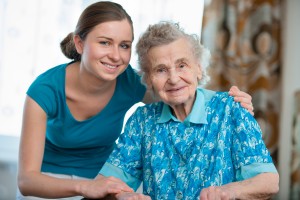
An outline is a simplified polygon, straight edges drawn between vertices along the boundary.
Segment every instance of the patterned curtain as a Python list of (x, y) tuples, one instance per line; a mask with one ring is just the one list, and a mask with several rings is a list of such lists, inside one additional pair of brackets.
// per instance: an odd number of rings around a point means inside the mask
[(216, 90), (228, 90), (230, 86), (235, 85), (252, 96), (255, 110), (255, 116), (262, 129), (264, 140), (272, 155), (274, 161), (277, 166), (278, 139), (280, 102), (280, 94), (281, 42), (280, 44), (281, 36), (281, 14), (282, 0), (226, 0), (222, 1), (216, 0), (205, 1), (204, 14), (202, 32), (202, 43), (211, 50), (212, 55), (212, 59), (210, 75), (212, 79), (208, 88)]
[(294, 110), (294, 118), (293, 116), (294, 121), (293, 125), (292, 142), (292, 150), (291, 177), (291, 198), (289, 199), (300, 199), (300, 91), (295, 92), (295, 98), (294, 105), (295, 103)]

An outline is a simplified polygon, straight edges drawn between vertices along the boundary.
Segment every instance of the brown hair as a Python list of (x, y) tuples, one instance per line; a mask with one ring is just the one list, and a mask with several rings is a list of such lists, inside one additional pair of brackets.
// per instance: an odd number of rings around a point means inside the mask
[(131, 25), (133, 34), (133, 24), (131, 18), (121, 5), (113, 2), (107, 1), (100, 1), (102, 2), (97, 2), (87, 7), (82, 13), (77, 23), (75, 31), (70, 33), (61, 41), (60, 46), (63, 53), (66, 57), (75, 61), (81, 61), (81, 55), (77, 53), (73, 39), (73, 35), (78, 35), (84, 41), (89, 32), (91, 32), (94, 27), (101, 23), (112, 21), (119, 21), (127, 19)]

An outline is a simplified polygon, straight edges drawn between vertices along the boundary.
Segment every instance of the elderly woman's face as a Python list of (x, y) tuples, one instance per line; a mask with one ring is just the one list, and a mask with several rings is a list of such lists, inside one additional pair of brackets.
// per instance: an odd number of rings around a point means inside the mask
[(199, 65), (193, 54), (190, 46), (185, 39), (179, 39), (167, 45), (164, 45), (151, 48), (148, 53), (148, 57), (150, 61), (150, 71), (149, 78), (147, 82), (148, 87), (153, 89), (155, 93), (160, 97), (162, 101), (172, 106), (177, 106), (181, 104), (187, 104), (192, 105), (194, 101), (195, 97), (195, 92), (198, 85), (198, 79), (201, 79), (202, 73)]

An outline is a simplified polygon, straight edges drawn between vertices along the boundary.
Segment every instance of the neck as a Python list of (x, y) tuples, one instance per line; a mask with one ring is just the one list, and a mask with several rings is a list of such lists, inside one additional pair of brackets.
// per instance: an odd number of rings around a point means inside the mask
[(170, 105), (170, 106), (172, 109), (172, 114), (176, 116), (176, 118), (180, 120), (180, 121), (184, 121), (189, 114), (191, 113), (192, 109), (193, 106), (196, 98), (195, 97), (193, 101), (188, 101), (184, 103), (176, 105)]
[(83, 69), (80, 67), (80, 63), (74, 63), (75, 65), (70, 68), (70, 72), (69, 74), (71, 75), (69, 80), (73, 80), (72, 82), (73, 86), (77, 88), (80, 92), (81, 93), (85, 95), (92, 95), (103, 94), (106, 92), (110, 91), (111, 89), (114, 90), (116, 83), (116, 79), (111, 81), (108, 81), (102, 80), (94, 75), (88, 71)]
[(176, 116), (175, 117), (181, 121), (185, 121), (183, 120), (188, 116), (191, 111), (191, 106), (189, 106), (185, 104), (180, 104), (182, 105), (171, 106), (172, 110), (172, 114)]

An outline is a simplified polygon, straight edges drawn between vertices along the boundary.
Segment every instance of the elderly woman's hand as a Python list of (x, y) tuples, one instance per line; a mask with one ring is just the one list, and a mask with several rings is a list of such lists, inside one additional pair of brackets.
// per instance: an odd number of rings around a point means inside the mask
[(254, 115), (254, 108), (252, 102), (252, 98), (249, 94), (239, 90), (240, 89), (236, 86), (232, 86), (229, 91), (229, 95), (233, 96), (235, 101), (240, 102), (242, 107), (246, 108), (251, 114), (252, 115)]
[(226, 190), (223, 188), (219, 186), (211, 186), (207, 188), (205, 188), (203, 189), (200, 194), (200, 200), (216, 200), (214, 199), (223, 200), (233, 200), (235, 199), (234, 194), (230, 191)]

